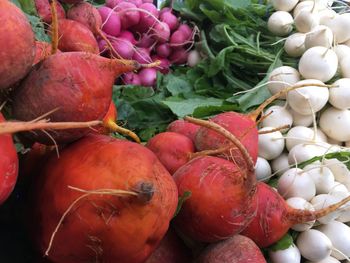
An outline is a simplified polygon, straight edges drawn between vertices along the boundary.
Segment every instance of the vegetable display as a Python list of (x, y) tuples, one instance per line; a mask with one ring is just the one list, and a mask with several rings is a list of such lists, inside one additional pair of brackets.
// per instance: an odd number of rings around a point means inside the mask
[(156, 263), (202, 263), (262, 262), (267, 263), (350, 262), (350, 129), (350, 70), (350, 21), (348, 1), (222, 0), (170, 0), (155, 4), (149, 0), (3, 0), (0, 4), (0, 47), (0, 132), (0, 262), (84, 263), (89, 262)]

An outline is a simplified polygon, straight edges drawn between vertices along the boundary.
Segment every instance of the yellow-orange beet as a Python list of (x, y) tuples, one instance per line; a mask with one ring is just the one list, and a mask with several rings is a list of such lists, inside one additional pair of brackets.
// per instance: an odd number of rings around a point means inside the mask
[[(53, 155), (44, 169), (41, 179), (37, 180), (36, 200), (33, 205), (33, 214), (37, 229), (33, 229), (33, 235), (36, 240), (42, 253), (48, 252), (48, 259), (53, 262), (64, 263), (109, 262), (138, 263), (144, 262), (147, 258), (156, 248), (166, 233), (177, 206), (178, 196), (176, 185), (171, 176), (151, 151), (139, 144), (102, 135), (89, 135), (61, 151), (60, 157)], [(69, 188), (69, 186), (87, 190), (109, 189), (133, 191), (139, 194), (135, 196), (129, 195), (121, 196), (109, 194), (93, 194), (85, 196), (75, 203), (64, 219), (53, 239), (52, 236), (62, 216), (77, 198), (82, 197), (85, 193)], [(48, 251), (50, 240), (52, 245)]]
[(34, 34), (30, 25), (30, 24), (25, 15), (21, 10), (8, 0), (0, 0), (0, 49), (1, 47), (0, 56), (0, 90), (8, 88), (23, 78), (29, 71), (34, 60), (35, 52), (35, 41)]

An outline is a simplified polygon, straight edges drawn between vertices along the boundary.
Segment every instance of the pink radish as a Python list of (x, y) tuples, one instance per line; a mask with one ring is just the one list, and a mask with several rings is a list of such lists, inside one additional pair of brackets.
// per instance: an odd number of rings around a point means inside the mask
[(119, 15), (113, 11), (113, 9), (103, 6), (102, 8), (101, 6), (98, 10), (101, 16), (103, 22), (102, 26), (102, 30), (109, 35), (117, 37), (119, 34), (121, 30), (121, 21)]
[[(114, 57), (126, 59), (130, 59), (133, 57), (135, 50), (134, 46), (127, 40), (125, 40), (120, 38), (116, 38), (111, 41), (111, 42), (114, 49), (115, 50), (111, 52), (114, 56)], [(114, 54), (114, 51), (115, 51), (116, 54)]]
[(119, 35), (119, 38), (122, 38), (127, 40), (134, 45), (136, 45), (137, 42), (133, 34), (129, 31), (128, 31), (124, 30), (126, 31), (121, 31)]
[(127, 72), (129, 73), (125, 73), (122, 77), (122, 80), (125, 85), (141, 85), (141, 81), (139, 77), (136, 73), (132, 72)]
[(188, 59), (188, 51), (183, 48), (178, 48), (174, 50), (173, 51), (169, 57), (170, 62), (177, 65), (186, 64)]
[(170, 11), (164, 11), (160, 13), (159, 17), (161, 21), (166, 23), (169, 27), (170, 31), (173, 31), (177, 29), (179, 25), (178, 18)]
[(152, 61), (158, 61), (156, 60), (160, 61), (160, 65), (156, 66), (155, 68), (159, 71), (164, 74), (168, 74), (170, 72), (170, 68), (171, 64), (170, 61), (165, 58), (162, 58), (157, 56), (153, 56), (151, 57)]
[(127, 29), (132, 26), (137, 25), (140, 21), (140, 13), (135, 9), (137, 8), (135, 4), (128, 2), (120, 2), (114, 9), (115, 11), (119, 16), (121, 20), (121, 25), (122, 29)]
[(139, 75), (138, 73), (142, 85), (145, 86), (151, 87), (155, 85), (156, 83), (157, 76), (157, 72), (155, 68), (145, 68), (141, 70), (140, 69)]
[(171, 49), (168, 43), (164, 43), (157, 45), (155, 51), (156, 49), (156, 53), (159, 57), (166, 58), (171, 54)]

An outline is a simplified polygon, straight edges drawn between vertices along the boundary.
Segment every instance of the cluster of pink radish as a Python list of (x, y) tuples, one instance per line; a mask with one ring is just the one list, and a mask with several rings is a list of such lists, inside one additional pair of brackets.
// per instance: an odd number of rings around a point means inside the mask
[(161, 64), (157, 67), (144, 69), (137, 73), (126, 73), (122, 78), (122, 82), (125, 84), (149, 86), (154, 86), (157, 76), (157, 70), (166, 75), (169, 71), (169, 67), (173, 64), (178, 65), (187, 63), (189, 52), (193, 45), (196, 31), (187, 24), (180, 22), (178, 18), (171, 9), (165, 8), (158, 10), (156, 6), (150, 1), (135, 0), (131, 1), (113, 0), (107, 0), (105, 6), (99, 7), (98, 10), (102, 18), (102, 30), (110, 41), (114, 49), (111, 53), (106, 42), (104, 39), (99, 39), (99, 46), (102, 53), (107, 56), (135, 60), (142, 64), (149, 63), (159, 60)]

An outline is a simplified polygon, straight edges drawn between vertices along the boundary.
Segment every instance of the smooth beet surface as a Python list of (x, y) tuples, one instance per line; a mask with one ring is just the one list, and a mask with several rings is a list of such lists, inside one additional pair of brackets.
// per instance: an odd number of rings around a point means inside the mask
[(161, 162), (167, 169), (171, 174), (175, 173), (180, 167), (187, 163), (190, 159), (190, 154), (194, 152), (194, 144), (189, 138), (184, 135), (178, 133), (172, 132), (163, 132), (158, 134), (153, 137), (147, 142), (146, 147), (153, 151)]
[(33, 63), (35, 55), (35, 38), (30, 24), (24, 13), (11, 2), (6, 0), (1, 0), (0, 3), (0, 59), (0, 90), (8, 88), (23, 78), (29, 71)]
[(78, 198), (85, 194), (69, 188), (71, 186), (85, 190), (113, 189), (118, 190), (134, 191), (138, 196), (118, 196), (110, 194), (92, 194), (82, 197), (69, 213), (58, 230), (48, 254), (48, 259), (54, 262), (74, 263), (99, 262), (112, 262), (135, 263), (143, 262), (156, 248), (168, 229), (170, 221), (174, 214), (177, 204), (177, 191), (175, 183), (170, 175), (152, 152), (142, 145), (101, 135), (89, 135), (61, 151), (60, 157), (52, 156), (45, 167), (42, 176), (36, 185), (41, 190), (33, 192), (36, 197), (33, 206), (33, 219), (37, 221), (36, 230), (32, 233), (42, 254), (48, 247), (50, 238), (60, 219), (69, 206)]
[(94, 36), (90, 29), (81, 23), (73, 20), (67, 19), (60, 19), (58, 23), (58, 30), (59, 38), (58, 47), (61, 51), (65, 52), (74, 51), (81, 51), (88, 52), (96, 54), (99, 54), (99, 49), (97, 41)]
[(175, 120), (168, 125), (167, 130), (167, 131), (179, 133), (184, 135), (191, 139), (194, 143), (196, 134), (200, 127), (200, 126), (191, 123), (184, 120)]
[[(65, 53), (58, 53), (49, 57), (36, 66), (22, 83), (14, 97), (13, 112), (15, 118), (19, 120), (27, 121), (35, 119), (53, 110), (57, 110), (48, 116), (52, 122), (64, 121), (81, 121), (102, 120), (106, 114), (112, 98), (112, 87), (116, 77), (123, 73), (137, 69), (138, 65), (132, 61), (111, 60), (97, 55), (81, 52), (69, 52)], [(52, 132), (48, 131), (53, 139), (58, 143), (65, 143), (73, 141), (92, 131), (91, 129), (77, 129), (73, 130), (65, 130)], [(33, 140), (48, 144), (54, 143), (48, 136), (41, 132), (35, 133), (26, 133), (27, 136)]]
[[(18, 172), (18, 159), (17, 154), (12, 138), (11, 134), (0, 135), (0, 205), (5, 202), (13, 190), (17, 180)], [(0, 122), (6, 121), (0, 112)]]

